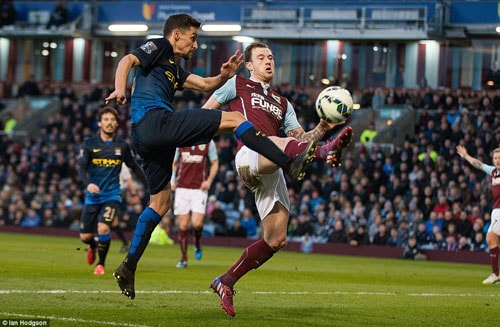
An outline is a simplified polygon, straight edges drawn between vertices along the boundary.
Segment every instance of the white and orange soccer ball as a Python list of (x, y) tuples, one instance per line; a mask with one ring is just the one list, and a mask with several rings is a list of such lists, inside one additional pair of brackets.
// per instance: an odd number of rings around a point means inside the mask
[(351, 115), (353, 108), (353, 100), (350, 92), (346, 89), (339, 86), (329, 86), (320, 92), (316, 100), (316, 112), (320, 118), (330, 123), (337, 123), (345, 121)]

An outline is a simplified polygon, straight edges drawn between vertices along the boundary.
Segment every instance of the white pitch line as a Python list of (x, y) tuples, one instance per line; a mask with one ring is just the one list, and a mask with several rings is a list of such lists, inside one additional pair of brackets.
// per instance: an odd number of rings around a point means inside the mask
[(85, 323), (99, 325), (104, 325), (124, 327), (153, 327), (148, 325), (142, 325), (126, 323), (122, 323), (110, 321), (89, 320), (78, 318), (51, 316), (36, 315), (20, 314), (8, 312), (0, 312), (0, 316), (3, 316), (3, 318), (9, 317), (16, 318), (33, 319), (48, 320), (52, 320), (67, 321), (77, 323)]
[[(323, 291), (315, 292), (302, 291), (300, 292), (287, 292), (255, 291), (250, 291), (249, 294), (274, 295), (345, 295), (378, 296), (399, 296), (422, 297), (496, 297), (500, 297), (500, 294), (486, 294), (480, 293), (476, 294), (472, 293), (407, 293), (385, 292), (351, 292), (341, 291), (321, 292)], [(101, 290), (60, 290), (0, 290), (0, 295), (17, 294), (121, 294), (121, 291)], [(212, 291), (193, 291), (171, 290), (162, 290), (160, 291), (136, 291), (136, 294), (212, 294)]]

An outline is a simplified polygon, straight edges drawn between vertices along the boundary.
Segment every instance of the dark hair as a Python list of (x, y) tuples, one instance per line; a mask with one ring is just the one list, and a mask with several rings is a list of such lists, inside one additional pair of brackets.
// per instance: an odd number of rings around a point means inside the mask
[(187, 14), (175, 14), (169, 16), (165, 22), (163, 29), (163, 33), (164, 37), (168, 37), (174, 29), (186, 30), (192, 27), (200, 28), (201, 22), (191, 16)]
[(107, 113), (110, 113), (114, 115), (117, 121), (119, 120), (119, 114), (118, 110), (112, 107), (107, 106), (100, 109), (97, 115), (98, 121), (101, 121), (103, 115)]
[(253, 50), (257, 48), (266, 48), (270, 49), (270, 48), (267, 44), (260, 42), (254, 42), (249, 45), (246, 48), (244, 52), (244, 61), (246, 62), (250, 62), (251, 60)]

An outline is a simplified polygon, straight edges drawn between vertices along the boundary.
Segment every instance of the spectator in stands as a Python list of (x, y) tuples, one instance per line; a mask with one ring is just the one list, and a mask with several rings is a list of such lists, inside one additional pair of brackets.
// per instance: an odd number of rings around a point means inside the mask
[(443, 229), (443, 218), (440, 218), (437, 212), (431, 211), (433, 212), (430, 212), (428, 217), (424, 224), (427, 232), (429, 235), (433, 235), (434, 227), (435, 229), (436, 225), (441, 232)]
[(293, 236), (297, 228), (298, 224), (298, 218), (295, 216), (290, 216), (290, 218), (287, 225), (287, 239), (291, 239)]
[(30, 75), (29, 79), (24, 82), (21, 86), (18, 91), (17, 97), (32, 96), (39, 96), (41, 93), (37, 82), (34, 75)]
[(476, 233), (471, 243), (471, 250), (477, 252), (486, 252), (487, 246), (486, 241), (485, 243), (484, 234), (481, 232), (477, 232), (479, 233)]
[[(221, 201), (224, 208), (225, 209), (229, 210), (233, 210), (237, 209), (237, 205), (239, 201), (239, 193), (236, 187), (236, 181), (231, 181), (226, 184), (224, 189), (219, 196), (219, 201)], [(229, 178), (234, 179), (234, 171), (231, 170), (227, 172), (226, 176), (232, 176)]]
[(425, 254), (421, 252), (416, 238), (415, 235), (411, 235), (408, 239), (408, 240), (404, 247), (404, 251), (403, 258), (407, 259), (416, 260), (425, 260), (426, 258)]
[(374, 92), (373, 96), (371, 100), (371, 107), (375, 109), (376, 109), (385, 104), (385, 100), (386, 96), (383, 91), (381, 87), (377, 87)]
[(447, 250), (447, 241), (442, 232), (438, 231), (436, 232), (435, 232), (432, 243), (434, 251), (435, 250)]
[(213, 211), (212, 209), (212, 214), (210, 218), (211, 222), (215, 224), (215, 235), (226, 235), (227, 233), (227, 216), (225, 212), (222, 208), (222, 204), (220, 201), (216, 201), (215, 204)]
[(459, 218), (456, 222), (456, 227), (458, 235), (463, 236), (467, 237), (465, 238), (470, 238), (473, 232), (473, 224), (468, 220), (468, 216), (467, 211), (463, 210), (459, 213)]
[(374, 235), (373, 239), (372, 244), (377, 245), (386, 245), (389, 237), (389, 235), (387, 232), (387, 227), (384, 223), (380, 223), (378, 226), (378, 232)]
[(39, 227), (41, 223), (41, 219), (39, 215), (34, 209), (30, 208), (22, 220), (20, 224), (21, 227)]
[(41, 226), (50, 227), (54, 226), (55, 216), (54, 212), (52, 208), (46, 208), (42, 210), (41, 225), (40, 223)]
[(371, 87), (368, 88), (363, 90), (362, 93), (361, 98), (359, 103), (361, 108), (369, 108), (372, 104), (374, 93), (374, 89)]
[(370, 243), (369, 238), (364, 225), (360, 225), (356, 227), (352, 226), (351, 225), (349, 231), (351, 231), (354, 227), (354, 232), (353, 232), (349, 234), (348, 232), (348, 244), (352, 246), (354, 246), (369, 245)]
[(304, 212), (299, 214), (297, 227), (293, 235), (294, 238), (299, 238), (307, 234), (311, 236), (314, 235), (314, 228), (307, 213)]
[(464, 236), (460, 236), (458, 242), (458, 243), (457, 251), (471, 251), (471, 246), (470, 246), (468, 238)]
[(394, 247), (401, 247), (403, 243), (401, 236), (399, 234), (398, 228), (395, 226), (394, 226), (390, 228), (390, 232), (386, 245)]
[(241, 216), (240, 223), (241, 227), (245, 229), (247, 238), (248, 237), (253, 237), (257, 236), (257, 221), (252, 212), (250, 208), (245, 208), (242, 213)]
[(417, 230), (415, 234), (415, 238), (420, 249), (421, 248), (427, 248), (432, 247), (433, 235), (432, 237), (433, 234), (428, 233), (425, 222), (422, 221), (418, 223)]
[(458, 247), (458, 243), (457, 239), (454, 235), (448, 234), (446, 237), (446, 247), (447, 251), (457, 251)]
[(346, 233), (344, 227), (344, 225), (341, 219), (337, 219), (334, 224), (332, 233), (330, 235), (328, 239), (328, 242), (333, 243), (345, 243), (347, 242)]
[(227, 236), (234, 237), (245, 237), (247, 236), (247, 232), (246, 229), (241, 226), (241, 222), (239, 219), (235, 219), (237, 220), (234, 220), (232, 226), (227, 231)]
[(59, 27), (67, 23), (68, 21), (68, 10), (64, 1), (62, 0), (56, 0), (54, 9), (51, 13), (49, 20), (47, 23), (46, 28), (49, 29), (55, 30)]
[(362, 131), (361, 135), (360, 136), (360, 141), (365, 145), (367, 145), (377, 134), (378, 133), (375, 126), (375, 122), (371, 121), (366, 129)]
[(302, 236), (300, 241), (301, 243), (300, 247), (300, 251), (304, 253), (311, 253), (313, 250), (313, 243), (314, 245), (313, 237), (307, 234), (303, 236)]
[(4, 125), (4, 129), (3, 129), (6, 134), (10, 134), (13, 130), (17, 123), (17, 122), (12, 113), (10, 112), (8, 112), (5, 116)]
[(450, 207), (447, 199), (444, 195), (440, 195), (439, 197), (438, 195), (438, 203), (434, 205), (433, 210), (436, 214), (444, 214)]
[(323, 243), (326, 242), (329, 236), (330, 231), (330, 227), (326, 219), (326, 215), (324, 211), (322, 211), (317, 214), (316, 221), (313, 222), (314, 232), (314, 238), (315, 242), (319, 242)]

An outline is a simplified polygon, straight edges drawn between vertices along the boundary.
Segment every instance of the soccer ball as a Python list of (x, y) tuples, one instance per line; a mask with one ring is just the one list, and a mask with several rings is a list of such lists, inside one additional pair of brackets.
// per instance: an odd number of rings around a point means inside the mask
[(320, 92), (316, 100), (316, 110), (319, 117), (324, 120), (330, 123), (339, 123), (345, 121), (351, 115), (353, 108), (353, 100), (349, 91), (348, 90), (338, 86), (329, 86)]

